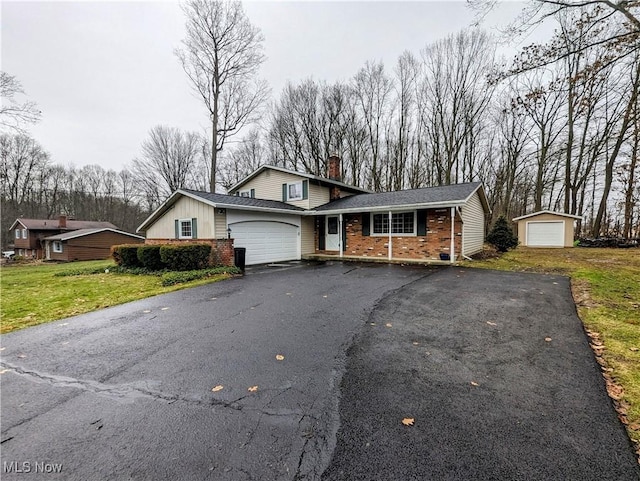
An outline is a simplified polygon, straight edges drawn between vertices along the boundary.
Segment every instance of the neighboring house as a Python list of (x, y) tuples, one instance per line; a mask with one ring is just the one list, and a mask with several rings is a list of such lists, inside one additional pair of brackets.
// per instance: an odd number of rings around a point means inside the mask
[(382, 193), (375, 193), (340, 182), (340, 159), (332, 156), (328, 161), (328, 178), (296, 172), (272, 166), (262, 166), (229, 190), (229, 195), (215, 194), (183, 189), (174, 192), (137, 230), (146, 233), (147, 242), (206, 240), (220, 242), (231, 238), (234, 246), (246, 248), (246, 265), (299, 259), (315, 255), (342, 257), (423, 260), (440, 260), (442, 255), (452, 262), (462, 256), (469, 256), (481, 250), (484, 239), (485, 215), (489, 210), (481, 183), (473, 183)]
[(81, 229), (43, 238), (44, 244), (45, 258), (49, 260), (72, 261), (106, 259), (111, 257), (111, 247), (114, 245), (125, 244), (144, 243), (144, 237), (117, 230), (112, 228), (97, 228), (92, 229)]
[(573, 247), (574, 237), (574, 225), (576, 221), (582, 219), (581, 216), (556, 212), (545, 210), (514, 218), (513, 221), (517, 222), (518, 238), (520, 245), (530, 247)]
[(117, 229), (116, 226), (108, 222), (86, 221), (68, 219), (63, 215), (56, 219), (36, 219), (18, 218), (11, 226), (9, 230), (13, 232), (14, 242), (12, 248), (17, 256), (29, 257), (39, 259), (45, 258), (45, 244), (44, 239), (51, 236), (81, 229), (87, 229), (106, 228)]

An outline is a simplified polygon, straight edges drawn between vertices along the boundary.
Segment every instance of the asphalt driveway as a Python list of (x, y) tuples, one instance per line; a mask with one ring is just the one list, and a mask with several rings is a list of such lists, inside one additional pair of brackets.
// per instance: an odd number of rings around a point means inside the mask
[[(132, 479), (139, 480), (210, 479), (518, 479), (638, 479), (638, 471), (626, 435), (617, 420), (572, 303), (566, 278), (455, 269), (427, 270), (417, 267), (343, 264), (300, 265), (253, 271), (243, 278), (177, 292), (25, 330), (3, 336), (1, 358), (2, 479), (27, 479), (16, 470), (30, 470), (28, 479)], [(415, 426), (402, 426), (403, 417), (415, 417)], [(63, 470), (57, 474), (35, 474), (37, 470)]]

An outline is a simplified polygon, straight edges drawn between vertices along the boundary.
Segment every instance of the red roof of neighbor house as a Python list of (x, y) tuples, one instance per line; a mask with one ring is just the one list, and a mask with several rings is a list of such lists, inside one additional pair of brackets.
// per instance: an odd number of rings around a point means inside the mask
[(34, 219), (18, 218), (13, 224), (10, 229), (13, 229), (18, 222), (30, 230), (62, 230), (69, 231), (83, 229), (90, 229), (105, 228), (118, 229), (115, 225), (109, 222), (74, 220), (66, 219), (66, 227), (60, 227), (59, 219)]

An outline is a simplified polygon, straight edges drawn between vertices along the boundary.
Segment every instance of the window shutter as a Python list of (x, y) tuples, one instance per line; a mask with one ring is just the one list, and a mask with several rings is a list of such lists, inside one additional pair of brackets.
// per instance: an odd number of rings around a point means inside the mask
[(341, 231), (342, 240), (342, 249), (343, 253), (345, 250), (346, 252), (347, 242), (346, 222), (343, 217), (342, 228), (342, 233)]
[(365, 236), (370, 236), (370, 220), (371, 218), (370, 213), (363, 213), (362, 216), (362, 235)]
[(317, 216), (318, 224), (318, 249), (321, 250), (325, 250), (325, 216), (319, 216), (318, 218)]
[(177, 240), (180, 236), (180, 228), (179, 221), (177, 218), (175, 221), (175, 237)]
[(427, 210), (417, 210), (417, 235), (420, 236), (425, 236), (427, 232)]
[(285, 202), (287, 201), (287, 184), (285, 183), (283, 184), (282, 185), (282, 201)]
[(193, 239), (197, 239), (197, 218), (192, 218), (192, 237)]
[(255, 189), (252, 188), (250, 191), (250, 196), (251, 198), (255, 198)]
[(236, 191), (235, 196), (240, 196), (240, 191)]
[(303, 200), (309, 199), (308, 198), (309, 182), (308, 180), (304, 180), (302, 183), (303, 196)]

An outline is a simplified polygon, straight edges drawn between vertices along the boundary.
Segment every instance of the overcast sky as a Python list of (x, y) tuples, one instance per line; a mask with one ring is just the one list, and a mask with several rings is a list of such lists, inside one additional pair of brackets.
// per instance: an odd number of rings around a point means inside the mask
[[(204, 133), (208, 123), (206, 110), (194, 95), (174, 53), (184, 35), (184, 18), (178, 2), (13, 2), (1, 0), (1, 69), (18, 78), (29, 98), (37, 103), (43, 114), (43, 120), (29, 130), (50, 154), (53, 162), (78, 166), (93, 164), (119, 170), (139, 154), (141, 144), (152, 127), (161, 124)], [(244, 3), (249, 19), (261, 29), (265, 37), (264, 47), (268, 59), (262, 68), (262, 76), (269, 82), (275, 99), (287, 81), (297, 82), (308, 77), (326, 81), (347, 80), (368, 60), (382, 60), (390, 70), (404, 49), (416, 53), (427, 44), (470, 25), (475, 17), (463, 1), (419, 2), (293, 2), (253, 1)], [(520, 12), (523, 3), (511, 2), (503, 5), (487, 19), (485, 28), (503, 27)], [(514, 48), (536, 40), (535, 36), (507, 45)]]

